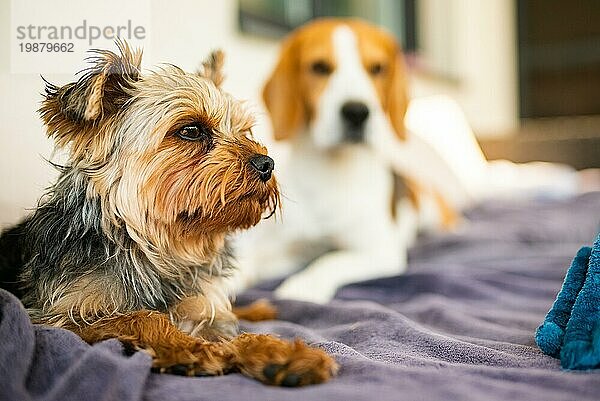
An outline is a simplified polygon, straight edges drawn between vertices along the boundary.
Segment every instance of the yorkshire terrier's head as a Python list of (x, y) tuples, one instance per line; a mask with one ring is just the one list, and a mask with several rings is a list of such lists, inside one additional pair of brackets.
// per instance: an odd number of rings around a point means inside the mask
[(199, 73), (188, 73), (170, 64), (142, 76), (140, 69), (141, 52), (131, 50), (126, 43), (118, 43), (120, 54), (98, 50), (91, 59), (93, 65), (75, 82), (59, 87), (47, 83), (46, 96), (40, 111), (50, 136), (54, 138), (59, 148), (69, 148), (69, 165), (88, 179), (86, 197), (99, 202), (102, 210), (102, 226), (109, 236), (114, 228), (125, 229), (128, 235), (150, 253), (185, 260), (204, 256), (208, 259), (229, 232), (256, 225), (264, 214), (272, 213), (277, 206), (279, 194), (272, 173), (274, 165), (265, 148), (252, 139), (253, 118), (242, 104), (220, 89), (223, 55), (219, 52), (212, 53)]

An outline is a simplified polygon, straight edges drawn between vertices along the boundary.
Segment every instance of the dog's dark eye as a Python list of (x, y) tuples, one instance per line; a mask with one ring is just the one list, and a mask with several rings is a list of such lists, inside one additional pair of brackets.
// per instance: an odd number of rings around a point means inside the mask
[(314, 62), (311, 66), (311, 71), (316, 74), (319, 75), (324, 75), (322, 76), (329, 75), (333, 71), (333, 67), (329, 64), (322, 60), (321, 60)]
[(369, 68), (369, 73), (374, 76), (380, 75), (384, 70), (384, 66), (380, 63), (373, 63)]
[(211, 138), (211, 133), (207, 128), (200, 125), (190, 125), (182, 128), (178, 130), (176, 134), (181, 138), (185, 140), (191, 141), (195, 141), (206, 140)]

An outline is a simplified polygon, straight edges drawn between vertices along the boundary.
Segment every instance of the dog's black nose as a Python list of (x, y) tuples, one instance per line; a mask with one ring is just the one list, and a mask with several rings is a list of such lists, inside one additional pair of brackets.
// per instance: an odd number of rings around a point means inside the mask
[(274, 160), (268, 156), (260, 154), (256, 154), (250, 158), (250, 165), (258, 172), (260, 179), (264, 182), (268, 181), (271, 177), (274, 166)]
[(355, 127), (361, 127), (369, 115), (369, 109), (364, 103), (356, 101), (348, 101), (342, 105), (341, 114), (343, 118), (350, 126)]

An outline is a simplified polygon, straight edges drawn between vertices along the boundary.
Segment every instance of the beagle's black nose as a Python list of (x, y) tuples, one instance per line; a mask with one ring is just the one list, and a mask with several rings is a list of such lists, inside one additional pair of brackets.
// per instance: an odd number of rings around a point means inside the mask
[(340, 111), (343, 119), (353, 128), (357, 128), (361, 127), (369, 115), (369, 110), (367, 106), (363, 102), (355, 101), (348, 101), (342, 105), (342, 107)]
[(258, 172), (260, 179), (264, 182), (268, 181), (271, 177), (274, 166), (274, 160), (268, 156), (260, 154), (256, 154), (250, 158), (250, 164), (254, 170)]

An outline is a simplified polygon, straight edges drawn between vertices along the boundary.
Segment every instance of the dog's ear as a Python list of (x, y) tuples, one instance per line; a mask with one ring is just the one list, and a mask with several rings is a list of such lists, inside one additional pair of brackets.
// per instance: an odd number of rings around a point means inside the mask
[(100, 125), (101, 121), (115, 114), (132, 96), (132, 84), (140, 78), (141, 50), (133, 51), (126, 42), (116, 41), (119, 50), (119, 54), (104, 50), (94, 50), (92, 56), (88, 58), (92, 65), (81, 73), (84, 73), (77, 81), (60, 87), (46, 81), (45, 98), (39, 111), (48, 131), (48, 135), (55, 138), (58, 147), (63, 147), (80, 136)]
[(405, 61), (399, 46), (395, 52), (393, 64), (391, 71), (391, 82), (388, 89), (387, 104), (387, 110), (391, 123), (398, 138), (402, 140), (406, 139), (406, 133), (404, 121), (409, 101), (407, 76), (406, 72)]
[(224, 80), (223, 68), (225, 55), (223, 51), (219, 50), (214, 50), (216, 51), (211, 52), (207, 58), (202, 63), (201, 69), (197, 71), (197, 74), (203, 77), (210, 79), (215, 85), (219, 88)]
[(298, 84), (299, 76), (299, 68), (298, 53), (296, 50), (296, 41), (294, 37), (290, 37), (283, 43), (278, 62), (275, 69), (263, 88), (263, 100), (270, 115), (273, 128), (273, 135), (276, 140), (282, 140), (290, 138), (300, 129), (306, 118), (304, 106), (302, 102)]

